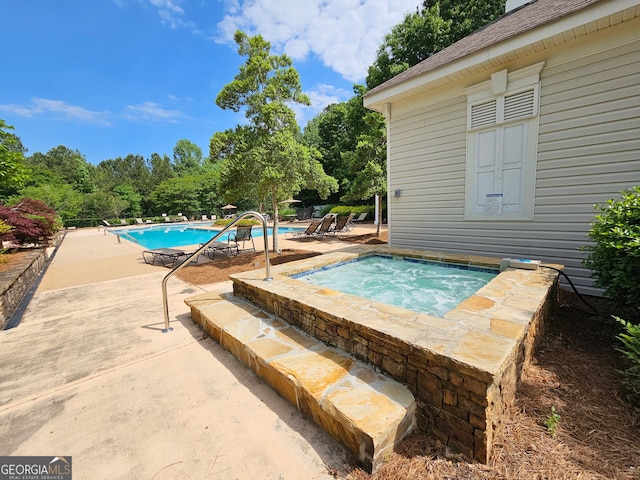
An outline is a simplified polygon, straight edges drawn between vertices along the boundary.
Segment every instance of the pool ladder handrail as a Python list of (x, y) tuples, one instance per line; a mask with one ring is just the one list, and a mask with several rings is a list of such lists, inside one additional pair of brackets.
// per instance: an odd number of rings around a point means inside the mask
[(228, 230), (237, 224), (241, 220), (249, 216), (257, 217), (262, 222), (264, 243), (265, 261), (265, 276), (264, 281), (268, 281), (272, 280), (270, 268), (268, 241), (268, 231), (267, 222), (263, 215), (254, 211), (248, 211), (241, 214), (222, 230), (213, 237), (194, 252), (183, 262), (173, 268), (164, 278), (162, 282), (163, 303), (164, 313), (164, 327), (162, 330), (163, 334), (174, 330), (170, 326), (169, 315), (167, 289), (167, 281), (177, 272), (190, 263), (190, 259), (195, 257), (197, 259), (205, 250)]
[(134, 237), (130, 234), (126, 232), (117, 232), (119, 233), (109, 232), (115, 235), (116, 235), (118, 243), (121, 243), (121, 237), (123, 237), (128, 240), (134, 243), (139, 244), (139, 241)]

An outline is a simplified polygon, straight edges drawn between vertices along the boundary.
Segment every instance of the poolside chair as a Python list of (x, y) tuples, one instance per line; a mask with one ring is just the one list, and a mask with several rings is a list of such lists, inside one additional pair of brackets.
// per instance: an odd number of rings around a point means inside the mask
[(313, 220), (308, 227), (303, 231), (299, 231), (285, 232), (285, 237), (288, 239), (308, 239), (313, 237), (318, 228), (322, 224), (321, 220)]
[(166, 267), (173, 268), (181, 257), (189, 255), (182, 250), (166, 248), (158, 248), (160, 249), (148, 250), (142, 252), (145, 263), (153, 265), (158, 261), (162, 265)]
[(328, 233), (336, 235), (339, 234), (347, 234), (351, 230), (352, 226), (351, 222), (355, 214), (351, 213), (350, 215), (346, 216), (339, 217), (336, 222), (336, 224)]
[(355, 222), (359, 222), (363, 221), (366, 217), (367, 216), (367, 212), (363, 212), (357, 217), (359, 218), (355, 218), (351, 221)]
[(144, 223), (142, 219), (143, 218), (136, 218), (136, 224), (144, 224)]
[(329, 234), (335, 221), (335, 215), (328, 214), (323, 218), (319, 227), (315, 233), (316, 236), (324, 236)]
[(130, 225), (129, 224), (125, 219), (120, 219), (120, 221), (121, 225), (126, 226)]
[[(207, 255), (212, 261), (215, 257), (215, 253), (223, 253), (228, 255), (237, 256), (239, 253), (239, 247), (237, 243), (233, 244), (221, 242), (215, 242), (208, 246), (202, 253), (203, 255)], [(204, 244), (200, 244), (201, 248)]]
[[(236, 232), (230, 232), (228, 235), (228, 243), (235, 242), (237, 246), (239, 242), (242, 242), (242, 250), (245, 250), (245, 241), (246, 242), (250, 240), (252, 245), (252, 250), (255, 251), (255, 246), (254, 241), (252, 235), (252, 225), (248, 225), (244, 226), (239, 225), (236, 229)], [(246, 250), (250, 250), (248, 248)]]
[(170, 217), (169, 216), (165, 216), (164, 219), (165, 223), (173, 223)]

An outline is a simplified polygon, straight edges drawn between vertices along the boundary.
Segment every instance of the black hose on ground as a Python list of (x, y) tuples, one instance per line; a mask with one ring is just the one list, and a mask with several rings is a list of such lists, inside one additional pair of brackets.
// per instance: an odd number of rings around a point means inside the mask
[(541, 268), (546, 268), (554, 270), (558, 272), (564, 276), (564, 277), (569, 283), (573, 290), (583, 303), (590, 309), (593, 314), (599, 314), (598, 310), (594, 307), (580, 294), (575, 286), (567, 274), (563, 271), (557, 268), (549, 266), (544, 265), (540, 265)]

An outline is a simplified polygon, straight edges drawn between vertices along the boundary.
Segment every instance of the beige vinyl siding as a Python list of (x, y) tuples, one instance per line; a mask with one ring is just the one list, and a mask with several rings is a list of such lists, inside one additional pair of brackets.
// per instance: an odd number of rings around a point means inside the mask
[(603, 52), (589, 53), (584, 49), (595, 49), (594, 44), (572, 46), (572, 52), (563, 51), (555, 58), (550, 55), (541, 74), (540, 114), (535, 201), (535, 219), (531, 221), (464, 221), (466, 99), (462, 93), (444, 101), (412, 111), (405, 105), (393, 106), (390, 127), (390, 192), (401, 189), (401, 198), (389, 198), (390, 241), (391, 245), (488, 255), (533, 258), (566, 265), (566, 272), (583, 293), (599, 293), (592, 285), (590, 273), (580, 266), (585, 254), (579, 249), (588, 243), (587, 233), (596, 213), (593, 205), (619, 196), (620, 191), (640, 183), (640, 41), (634, 41)]

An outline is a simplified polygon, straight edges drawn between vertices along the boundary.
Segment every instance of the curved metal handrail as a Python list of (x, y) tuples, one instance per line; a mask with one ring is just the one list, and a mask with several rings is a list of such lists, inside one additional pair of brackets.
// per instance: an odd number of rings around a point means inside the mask
[(199, 256), (209, 245), (213, 243), (228, 230), (235, 225), (241, 220), (246, 217), (251, 216), (257, 217), (262, 222), (263, 230), (265, 258), (265, 267), (266, 273), (265, 281), (272, 280), (270, 273), (270, 267), (268, 241), (268, 230), (267, 223), (263, 215), (254, 211), (248, 211), (239, 215), (235, 220), (225, 227), (218, 233), (188, 257), (186, 260), (175, 267), (165, 276), (162, 282), (164, 317), (164, 327), (162, 331), (164, 333), (174, 330), (171, 326), (170, 328), (167, 289), (167, 283), (170, 277), (171, 277), (185, 266), (189, 264), (191, 258)]
[(123, 237), (130, 241), (134, 243), (139, 244), (139, 241), (134, 237), (130, 234), (126, 232), (117, 232), (119, 233), (113, 232), (109, 232), (117, 236), (118, 243), (121, 243), (121, 237)]

